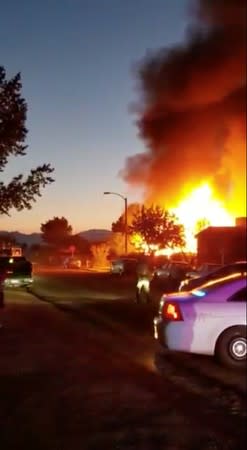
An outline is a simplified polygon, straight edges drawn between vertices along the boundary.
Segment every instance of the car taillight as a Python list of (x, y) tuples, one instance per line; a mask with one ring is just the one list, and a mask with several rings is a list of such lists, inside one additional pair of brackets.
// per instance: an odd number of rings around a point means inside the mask
[(174, 302), (165, 302), (163, 306), (162, 312), (162, 316), (165, 320), (176, 321), (183, 321), (183, 317), (178, 303)]

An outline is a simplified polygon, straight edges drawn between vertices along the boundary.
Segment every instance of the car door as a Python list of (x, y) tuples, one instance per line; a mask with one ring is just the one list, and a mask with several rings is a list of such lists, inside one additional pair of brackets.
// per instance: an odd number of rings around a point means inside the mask
[(203, 291), (197, 290), (194, 294), (194, 300), (187, 303), (183, 304), (183, 309), (184, 319), (187, 325), (187, 330), (190, 336), (190, 345), (191, 351), (198, 353), (212, 354), (214, 351), (215, 342), (222, 331), (228, 327), (240, 324), (246, 324), (246, 301), (242, 300), (246, 297), (246, 287), (239, 288), (234, 283), (227, 290), (223, 287), (204, 295)]

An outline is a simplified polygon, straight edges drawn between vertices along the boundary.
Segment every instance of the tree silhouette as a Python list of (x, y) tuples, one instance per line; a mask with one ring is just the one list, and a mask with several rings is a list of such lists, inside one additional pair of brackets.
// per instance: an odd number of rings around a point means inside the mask
[(68, 236), (64, 238), (64, 245), (67, 247), (71, 247), (72, 245), (75, 249), (75, 252), (79, 252), (86, 255), (90, 255), (90, 243), (84, 238), (79, 234), (76, 234), (72, 235), (68, 235)]
[[(125, 240), (123, 237), (123, 233), (121, 232), (113, 232), (107, 242), (108, 242), (110, 249), (110, 251), (111, 255), (118, 256), (123, 255), (125, 252)], [(128, 238), (128, 253), (135, 252), (136, 249), (132, 241), (132, 237), (129, 233)]]
[(109, 265), (108, 257), (110, 249), (109, 245), (107, 242), (103, 242), (101, 243), (97, 243), (92, 245), (90, 249), (93, 257), (93, 265), (96, 266), (101, 267), (105, 267)]
[(65, 245), (67, 244), (69, 239), (71, 236), (72, 232), (72, 228), (69, 224), (67, 219), (63, 217), (59, 218), (60, 217), (54, 217), (54, 218), (41, 225), (42, 238), (45, 243), (56, 246)]
[[(6, 79), (6, 74), (4, 68), (0, 65), (0, 172), (4, 172), (11, 156), (22, 156), (26, 154), (27, 147), (24, 143), (27, 135), (27, 130), (25, 126), (26, 121), (27, 105), (25, 101), (21, 96), (21, 77), (19, 73), (9, 80)], [(33, 201), (34, 203), (37, 197), (41, 196), (41, 189), (54, 181), (51, 177), (53, 170), (49, 164), (44, 164), (30, 171), (24, 179), (23, 173), (16, 176), (7, 183), (0, 181), (0, 214), (8, 214), (12, 207), (19, 211), (26, 209), (31, 209)]]
[(179, 224), (175, 215), (157, 206), (145, 207), (143, 204), (135, 215), (130, 228), (131, 232), (139, 234), (144, 240), (148, 246), (154, 245), (159, 248), (169, 248), (182, 247), (185, 245), (184, 234), (184, 229), (183, 225)]
[[(124, 213), (122, 213), (118, 219), (114, 222), (112, 224), (112, 231), (115, 233), (125, 233), (125, 220)], [(139, 209), (140, 207), (141, 206), (137, 203), (133, 203), (129, 205), (127, 211), (127, 219), (128, 225), (131, 224), (132, 221), (134, 216)]]

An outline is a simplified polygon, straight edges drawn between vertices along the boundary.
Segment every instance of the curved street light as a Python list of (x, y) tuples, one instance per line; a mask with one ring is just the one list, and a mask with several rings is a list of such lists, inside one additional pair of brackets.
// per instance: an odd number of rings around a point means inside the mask
[(104, 195), (114, 195), (119, 197), (123, 199), (124, 201), (124, 227), (125, 245), (125, 254), (129, 253), (128, 252), (128, 222), (127, 217), (128, 201), (126, 196), (116, 192), (106, 191), (105, 190)]

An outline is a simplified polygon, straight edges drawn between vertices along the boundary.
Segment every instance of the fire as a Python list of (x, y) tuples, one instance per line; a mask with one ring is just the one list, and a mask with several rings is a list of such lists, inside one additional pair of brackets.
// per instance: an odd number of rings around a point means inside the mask
[(145, 241), (143, 237), (138, 233), (134, 233), (131, 238), (131, 243), (135, 248), (138, 251), (143, 252), (147, 254), (151, 252), (157, 253), (155, 252), (158, 250), (158, 246), (154, 244), (148, 245)]
[[(235, 226), (235, 216), (228, 211), (222, 201), (217, 197), (211, 184), (205, 181), (198, 186), (190, 189), (184, 194), (184, 199), (180, 201), (176, 207), (169, 209), (176, 215), (178, 222), (184, 226), (186, 246), (183, 250), (189, 253), (196, 253), (197, 245), (196, 234), (201, 230), (209, 226)], [(137, 250), (147, 253), (151, 251), (156, 255), (165, 255), (169, 257), (174, 253), (181, 252), (181, 248), (173, 248), (159, 249), (158, 246), (152, 245), (148, 245), (142, 237), (138, 234), (134, 234), (132, 237), (132, 243)]]
[(201, 229), (210, 225), (213, 226), (234, 226), (234, 218), (226, 209), (223, 204), (214, 194), (213, 189), (208, 182), (204, 182), (199, 186), (191, 190), (188, 195), (183, 199), (173, 211), (176, 215), (180, 223), (184, 224), (185, 230), (186, 246), (186, 250), (193, 252), (196, 251), (196, 241), (195, 234)]

